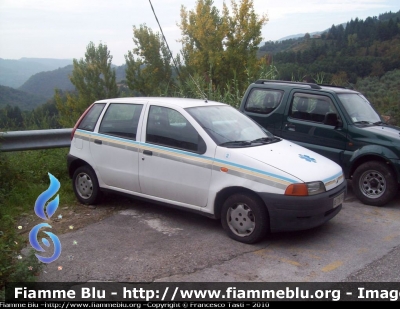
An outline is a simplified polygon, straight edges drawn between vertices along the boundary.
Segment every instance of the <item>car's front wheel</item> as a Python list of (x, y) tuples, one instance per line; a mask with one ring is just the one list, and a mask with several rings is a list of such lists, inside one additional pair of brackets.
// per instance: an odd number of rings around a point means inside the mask
[(384, 206), (394, 198), (398, 191), (398, 187), (395, 176), (390, 167), (383, 162), (373, 161), (372, 161), (361, 164), (356, 170), (353, 176), (353, 190), (358, 199), (365, 204), (375, 206)]
[(269, 229), (269, 219), (268, 212), (265, 206), (259, 198), (253, 195), (245, 193), (238, 193), (229, 197), (222, 206), (221, 219), (222, 226), (231, 238), (244, 243), (250, 244), (258, 242), (265, 236)]
[(77, 168), (73, 175), (72, 181), (73, 185), (74, 192), (79, 201), (84, 204), (95, 204), (99, 202), (102, 195), (99, 187), (97, 178), (95, 173), (91, 167), (87, 166), (82, 166)]

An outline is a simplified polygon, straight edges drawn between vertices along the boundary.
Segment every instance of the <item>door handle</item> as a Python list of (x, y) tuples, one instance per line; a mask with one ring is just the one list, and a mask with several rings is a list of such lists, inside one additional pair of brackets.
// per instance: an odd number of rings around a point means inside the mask
[(102, 143), (102, 141), (97, 139), (96, 140), (95, 138), (94, 143), (101, 145)]
[(293, 131), (295, 131), (295, 125), (290, 123), (286, 123), (285, 126), (288, 130)]
[(146, 155), (152, 156), (153, 153), (151, 152), (153, 151), (145, 150), (144, 149), (143, 154)]

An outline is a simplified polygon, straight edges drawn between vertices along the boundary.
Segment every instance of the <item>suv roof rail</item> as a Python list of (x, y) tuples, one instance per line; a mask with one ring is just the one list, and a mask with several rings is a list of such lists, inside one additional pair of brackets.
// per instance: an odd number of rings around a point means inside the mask
[(290, 81), (276, 80), (272, 80), (260, 79), (253, 83), (257, 84), (274, 83), (292, 84), (294, 84), (310, 86), (310, 88), (315, 89), (321, 89), (321, 87), (317, 84), (313, 83), (299, 82)]
[(343, 86), (328, 84), (319, 84), (317, 85), (328, 87), (340, 88), (345, 89), (353, 89), (348, 87)]

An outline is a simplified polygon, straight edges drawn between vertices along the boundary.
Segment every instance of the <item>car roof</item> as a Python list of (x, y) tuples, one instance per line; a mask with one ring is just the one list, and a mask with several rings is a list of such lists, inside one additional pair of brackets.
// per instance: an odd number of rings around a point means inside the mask
[(253, 83), (253, 85), (266, 85), (279, 87), (281, 89), (289, 89), (298, 88), (307, 89), (322, 90), (329, 91), (337, 93), (350, 93), (359, 94), (359, 92), (354, 90), (343, 87), (331, 85), (311, 83), (301, 82), (288, 81), (278, 80), (268, 80), (260, 79)]
[(204, 99), (182, 98), (176, 97), (124, 97), (120, 98), (116, 98), (99, 100), (94, 103), (98, 103), (146, 103), (160, 103), (167, 106), (170, 105), (178, 106), (184, 108), (203, 106), (218, 105), (227, 105), (227, 104), (210, 100)]

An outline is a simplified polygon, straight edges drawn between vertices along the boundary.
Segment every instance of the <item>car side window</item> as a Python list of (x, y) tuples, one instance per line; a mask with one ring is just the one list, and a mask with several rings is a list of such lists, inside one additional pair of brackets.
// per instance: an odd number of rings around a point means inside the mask
[(146, 142), (193, 152), (204, 153), (205, 151), (205, 143), (196, 130), (184, 116), (177, 111), (172, 109), (158, 106), (151, 106), (149, 112), (146, 133)]
[(337, 115), (337, 112), (330, 98), (324, 96), (320, 96), (302, 93), (298, 93), (293, 96), (289, 112), (289, 116), (293, 118), (298, 119), (328, 124), (330, 118), (328, 114), (333, 113)]
[(284, 92), (278, 90), (264, 89), (258, 89), (256, 88), (251, 91), (245, 106), (245, 110), (249, 112), (264, 114), (269, 114), (278, 107), (281, 101)]
[(135, 140), (137, 132), (139, 119), (143, 106), (144, 105), (138, 104), (111, 103), (109, 106), (103, 118), (99, 129), (99, 133), (101, 133)]
[(295, 94), (292, 100), (291, 105), (289, 112), (289, 116), (293, 118), (305, 120), (311, 120), (310, 110), (311, 106), (311, 97), (306, 95), (307, 94)]
[(87, 113), (79, 124), (78, 129), (89, 131), (93, 131), (96, 125), (98, 119), (105, 105), (106, 104), (94, 104), (90, 110)]
[(334, 112), (334, 108), (332, 103), (329, 98), (324, 97), (320, 97), (315, 100), (315, 101), (313, 109), (310, 112), (312, 121), (324, 123), (327, 113), (330, 113)]

